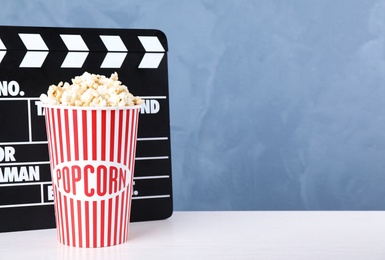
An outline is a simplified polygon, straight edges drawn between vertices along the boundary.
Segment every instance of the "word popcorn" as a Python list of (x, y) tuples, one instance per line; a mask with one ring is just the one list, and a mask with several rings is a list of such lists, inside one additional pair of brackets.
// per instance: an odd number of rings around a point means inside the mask
[(128, 88), (119, 81), (117, 72), (113, 73), (109, 79), (106, 76), (84, 72), (81, 76), (77, 76), (72, 79), (72, 84), (65, 82), (66, 83), (61, 82), (57, 85), (51, 85), (48, 90), (47, 94), (41, 94), (40, 99), (44, 104), (49, 105), (76, 106), (91, 107), (118, 107), (139, 105), (144, 102), (141, 98), (134, 96), (129, 92)]

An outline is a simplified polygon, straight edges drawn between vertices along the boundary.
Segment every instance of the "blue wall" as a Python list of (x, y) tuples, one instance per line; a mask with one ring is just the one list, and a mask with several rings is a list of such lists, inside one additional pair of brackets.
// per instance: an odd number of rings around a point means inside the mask
[(0, 25), (60, 26), (126, 28), (151, 28), (163, 30), (168, 37), (173, 175), (175, 210), (254, 210), (321, 209), (349, 210), (385, 209), (385, 0), (291, 0), (226, 1), (203, 0), (146, 0), (142, 1), (126, 0), (69, 0), (53, 1), (1, 0)]

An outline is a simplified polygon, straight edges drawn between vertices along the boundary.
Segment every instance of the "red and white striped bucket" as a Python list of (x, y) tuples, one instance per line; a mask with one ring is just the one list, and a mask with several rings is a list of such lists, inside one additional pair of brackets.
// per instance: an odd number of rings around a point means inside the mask
[(55, 206), (55, 212), (58, 240), (65, 245), (90, 248), (116, 245), (128, 241), (128, 230), (130, 219), (130, 214), (132, 191), (139, 111), (140, 106), (128, 106), (120, 108), (105, 108), (45, 106), (45, 115)]

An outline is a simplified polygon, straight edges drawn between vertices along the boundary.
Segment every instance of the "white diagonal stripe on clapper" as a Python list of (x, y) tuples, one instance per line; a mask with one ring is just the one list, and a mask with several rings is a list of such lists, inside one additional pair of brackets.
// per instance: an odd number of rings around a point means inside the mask
[(68, 52), (68, 53), (61, 66), (63, 68), (81, 68), (83, 65), (88, 55), (88, 52)]
[(63, 68), (81, 68), (83, 65), (88, 55), (89, 50), (81, 35), (73, 35), (61, 34), (60, 36), (69, 51), (61, 66)]
[(159, 40), (156, 36), (137, 36), (140, 41), (146, 52), (141, 61), (138, 67), (139, 68), (158, 68), (159, 65), (164, 55), (165, 50)]
[(81, 35), (67, 35), (61, 34), (60, 36), (69, 51), (89, 51), (89, 50)]
[(105, 58), (101, 64), (101, 68), (120, 68), (125, 59), (127, 55), (127, 49), (122, 40), (120, 36), (112, 35), (100, 35), (100, 37), (103, 43), (106, 47), (108, 51)]
[(100, 67), (103, 68), (120, 68), (122, 65), (127, 55), (127, 53), (118, 52), (114, 52), (112, 53), (107, 53), (107, 54), (102, 63)]
[(102, 41), (106, 47), (108, 51), (113, 52), (126, 52), (128, 51), (121, 38), (119, 37), (121, 36), (109, 35), (100, 35), (100, 37)]
[(164, 53), (145, 53), (138, 67), (139, 68), (158, 68), (159, 65), (164, 55)]
[(27, 34), (19, 33), (19, 37), (20, 37), (23, 43), (29, 51), (33, 50), (37, 51), (41, 51), (43, 50), (48, 51), (48, 48), (41, 36), (40, 34)]
[(40, 68), (44, 62), (48, 54), (48, 51), (28, 51), (24, 57), (19, 67), (22, 67), (27, 68), (25, 67), (32, 68)]
[(146, 52), (165, 52), (165, 51), (162, 45), (159, 40), (156, 36), (138, 36), (138, 37)]
[(48, 48), (41, 36), (40, 34), (19, 33), (19, 36), (26, 47), (28, 51), (27, 52), (22, 61), (19, 67), (31, 67), (36, 68), (41, 67), (46, 58), (48, 54)]
[(0, 38), (0, 64), (3, 59), (6, 53), (6, 48), (4, 44)]
[(6, 50), (6, 48), (4, 44), (1, 39), (0, 37), (0, 50)]

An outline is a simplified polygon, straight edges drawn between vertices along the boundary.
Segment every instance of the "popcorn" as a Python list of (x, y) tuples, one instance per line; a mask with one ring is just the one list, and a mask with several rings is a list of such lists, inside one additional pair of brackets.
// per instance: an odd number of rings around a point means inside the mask
[(101, 75), (91, 74), (85, 71), (81, 76), (77, 76), (71, 80), (72, 84), (60, 82), (58, 85), (50, 85), (47, 94), (41, 94), (40, 99), (44, 104), (51, 105), (73, 106), (96, 107), (116, 107), (140, 105), (144, 102), (140, 97), (134, 96), (130, 93), (127, 87), (118, 80), (118, 75), (115, 71), (109, 78)]

